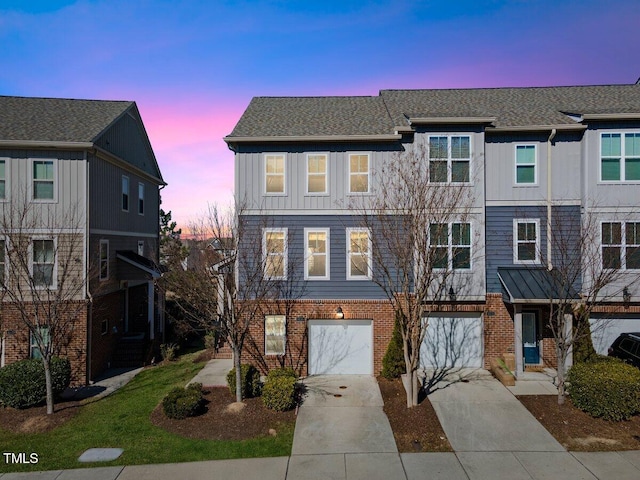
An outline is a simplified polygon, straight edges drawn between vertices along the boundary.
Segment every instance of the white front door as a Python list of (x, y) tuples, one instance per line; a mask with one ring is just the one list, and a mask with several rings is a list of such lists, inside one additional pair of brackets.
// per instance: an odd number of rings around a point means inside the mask
[(308, 324), (309, 346), (308, 369), (309, 375), (328, 374), (373, 374), (373, 326), (371, 320), (309, 320)]

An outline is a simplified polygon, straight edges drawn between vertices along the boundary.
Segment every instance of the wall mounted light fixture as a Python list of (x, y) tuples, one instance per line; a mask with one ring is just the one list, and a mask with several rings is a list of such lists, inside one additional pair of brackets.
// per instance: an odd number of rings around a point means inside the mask
[(339, 306), (338, 306), (335, 312), (335, 317), (338, 319), (342, 319), (344, 318), (344, 314), (342, 308)]

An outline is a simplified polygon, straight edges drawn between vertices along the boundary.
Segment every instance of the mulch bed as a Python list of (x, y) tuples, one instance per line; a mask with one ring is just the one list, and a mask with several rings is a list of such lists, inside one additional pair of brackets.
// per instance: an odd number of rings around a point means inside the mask
[(448, 452), (453, 451), (436, 415), (432, 405), (428, 398), (423, 398), (417, 407), (407, 408), (406, 403), (406, 394), (400, 379), (391, 381), (383, 378), (377, 378), (384, 402), (384, 411), (389, 419), (399, 452)]
[(171, 419), (165, 416), (161, 404), (151, 413), (151, 422), (155, 425), (168, 431), (187, 438), (217, 440), (242, 440), (269, 435), (274, 435), (286, 424), (295, 425), (295, 411), (281, 412), (272, 411), (264, 406), (261, 398), (251, 398), (243, 400), (244, 407), (238, 412), (229, 411), (228, 407), (234, 403), (235, 399), (226, 387), (204, 387), (205, 411), (200, 415), (180, 420)]
[(9, 407), (0, 407), (0, 425), (2, 429), (15, 433), (23, 433), (27, 434), (48, 432), (62, 425), (78, 414), (81, 408), (80, 402), (76, 401), (55, 402), (53, 415), (47, 415), (46, 410), (46, 405), (39, 406), (26, 409), (16, 409)]
[(516, 397), (556, 439), (561, 444), (570, 451), (601, 451), (640, 450), (640, 416), (636, 415), (628, 421), (612, 422), (592, 417), (573, 406), (571, 400), (567, 398), (564, 405), (560, 406), (555, 395), (529, 395)]

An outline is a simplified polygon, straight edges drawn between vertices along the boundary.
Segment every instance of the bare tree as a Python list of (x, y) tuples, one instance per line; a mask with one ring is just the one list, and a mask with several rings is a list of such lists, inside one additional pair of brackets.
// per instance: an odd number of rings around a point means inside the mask
[[(217, 328), (232, 349), (236, 376), (236, 399), (239, 403), (242, 399), (241, 366), (241, 356), (252, 325), (263, 320), (265, 305), (277, 299), (281, 289), (278, 271), (286, 271), (285, 256), (271, 256), (263, 255), (261, 220), (254, 224), (251, 218), (244, 215), (244, 207), (240, 205), (223, 211), (217, 205), (211, 205), (198, 221), (192, 223), (189, 228), (193, 241), (201, 246), (200, 251), (190, 255), (188, 269), (175, 275), (168, 288), (173, 291), (177, 302), (185, 313), (207, 330)], [(285, 248), (285, 239), (275, 238), (267, 241), (282, 242), (281, 249)]]
[(31, 338), (31, 347), (42, 360), (45, 373), (47, 414), (54, 413), (54, 401), (50, 366), (53, 357), (65, 352), (76, 334), (74, 330), (79, 316), (87, 307), (86, 289), (89, 269), (84, 258), (84, 230), (83, 215), (77, 207), (72, 207), (62, 212), (56, 210), (55, 206), (28, 201), (26, 195), (17, 194), (3, 206), (0, 228), (1, 247), (5, 253), (6, 273), (2, 287), (5, 302), (3, 308), (14, 310), (20, 324), (27, 329)]
[[(549, 315), (547, 326), (554, 338), (557, 370), (558, 404), (564, 404), (566, 391), (565, 380), (571, 352), (577, 344), (592, 334), (588, 320), (595, 309), (620, 299), (627, 285), (637, 282), (640, 277), (637, 271), (622, 269), (621, 261), (633, 261), (632, 255), (623, 256), (621, 249), (623, 225), (630, 223), (624, 220), (625, 215), (617, 209), (613, 217), (620, 220), (603, 222), (601, 217), (592, 208), (579, 215), (558, 212), (549, 217), (547, 235), (550, 239), (550, 251), (539, 251), (539, 257), (546, 260), (550, 280), (545, 292), (548, 302)], [(610, 238), (611, 247), (606, 247), (607, 238)]]
[(361, 196), (352, 206), (368, 234), (372, 265), (368, 267), (364, 259), (369, 248), (363, 245), (353, 245), (353, 250), (362, 252), (363, 260), (357, 261), (351, 268), (371, 268), (371, 278), (383, 291), (395, 310), (402, 338), (406, 373), (403, 377), (408, 407), (417, 405), (419, 389), (418, 372), (420, 365), (420, 350), (427, 331), (429, 314), (442, 310), (442, 302), (447, 302), (453, 287), (461, 297), (467, 286), (472, 261), (471, 252), (475, 237), (470, 224), (474, 199), (468, 171), (463, 167), (454, 174), (462, 176), (453, 183), (447, 176), (447, 162), (442, 160), (442, 145), (415, 145), (384, 162), (380, 169), (374, 172), (374, 196)]

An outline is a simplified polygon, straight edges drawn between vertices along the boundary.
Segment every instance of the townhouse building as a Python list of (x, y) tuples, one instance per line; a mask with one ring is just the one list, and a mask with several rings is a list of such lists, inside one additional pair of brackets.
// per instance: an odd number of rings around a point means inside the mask
[[(225, 141), (235, 153), (235, 193), (245, 206), (241, 213), (261, 244), (263, 274), (282, 282), (295, 282), (285, 310), (274, 301), (268, 314), (252, 328), (252, 337), (258, 353), (273, 367), (286, 356), (300, 358), (304, 373), (378, 374), (394, 323), (394, 311), (374, 278), (377, 273), (371, 259), (371, 231), (365, 230), (351, 200), (376, 195), (383, 162), (402, 161), (402, 154), (419, 145), (427, 145), (425, 160), (434, 184), (464, 185), (473, 191), (466, 220), (449, 224), (445, 235), (432, 235), (430, 245), (471, 260), (449, 266), (466, 277), (466, 289), (453, 283), (444, 288), (450, 294), (440, 302), (440, 312), (429, 322), (423, 366), (488, 367), (490, 360), (507, 352), (515, 353), (518, 375), (528, 368), (555, 366), (554, 341), (548, 329), (549, 303), (566, 294), (579, 304), (598, 270), (611, 269), (620, 273), (597, 294), (601, 302), (591, 321), (607, 320), (607, 325), (593, 340), (601, 354), (620, 331), (640, 331), (640, 283), (640, 84), (592, 86), (430, 90), (383, 90), (371, 97), (255, 97)], [(564, 292), (554, 291), (553, 272), (561, 264), (581, 265)], [(460, 324), (464, 328), (435, 336), (428, 330)], [(462, 354), (451, 357), (447, 351), (463, 344)], [(595, 230), (587, 235), (585, 228), (594, 219)]]
[(71, 359), (74, 384), (86, 383), (117, 362), (114, 355), (119, 345), (131, 340), (139, 350), (145, 349), (145, 343), (160, 338), (163, 330), (162, 297), (154, 284), (161, 274), (158, 268), (159, 242), (159, 191), (165, 184), (135, 102), (13, 97), (0, 97), (0, 248), (2, 283), (2, 300), (0, 307), (1, 366), (40, 354), (34, 335), (34, 328), (45, 340), (49, 337), (54, 353)]

